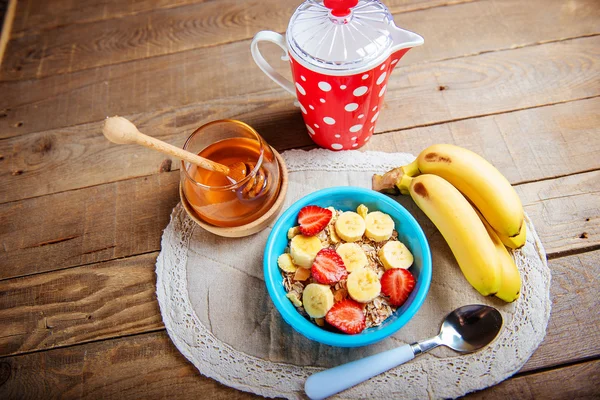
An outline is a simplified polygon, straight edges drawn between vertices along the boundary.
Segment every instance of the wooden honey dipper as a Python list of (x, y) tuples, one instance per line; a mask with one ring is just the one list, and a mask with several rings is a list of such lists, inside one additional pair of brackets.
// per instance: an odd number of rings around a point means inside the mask
[[(219, 172), (227, 176), (232, 183), (236, 183), (242, 180), (253, 171), (255, 165), (249, 163), (237, 162), (229, 166), (224, 165), (205, 158), (142, 133), (137, 128), (133, 123), (124, 117), (114, 116), (106, 119), (102, 130), (105, 137), (110, 141), (117, 144), (138, 144), (149, 148), (178, 158), (208, 170)], [(242, 195), (244, 198), (251, 199), (260, 193), (266, 186), (268, 181), (264, 171), (261, 167), (252, 180), (242, 189)]]

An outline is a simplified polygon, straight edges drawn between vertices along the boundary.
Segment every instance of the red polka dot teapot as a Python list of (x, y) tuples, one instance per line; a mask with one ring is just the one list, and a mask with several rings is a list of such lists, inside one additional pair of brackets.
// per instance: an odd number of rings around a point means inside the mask
[[(384, 4), (377, 0), (308, 0), (299, 6), (290, 20), (285, 38), (280, 34), (269, 31), (260, 31), (254, 38), (251, 45), (252, 57), (265, 74), (297, 98), (308, 132), (315, 144), (332, 150), (355, 149), (364, 145), (371, 137), (382, 106), (389, 76), (398, 61), (410, 48), (423, 44), (423, 38), (417, 34), (398, 28), (394, 23), (392, 15)], [(257, 45), (262, 41), (269, 41), (279, 45), (286, 53), (292, 68), (293, 83), (282, 76), (265, 60)]]

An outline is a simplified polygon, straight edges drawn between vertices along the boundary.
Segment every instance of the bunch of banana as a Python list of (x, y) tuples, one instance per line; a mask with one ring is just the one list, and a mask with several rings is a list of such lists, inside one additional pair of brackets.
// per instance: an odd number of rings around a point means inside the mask
[(403, 175), (399, 184), (402, 190), (409, 193), (419, 208), (431, 219), (445, 239), (454, 255), (467, 281), (483, 296), (494, 295), (499, 291), (501, 284), (501, 264), (495, 248), (483, 224), (470, 204), (458, 190), (444, 179), (432, 174), (424, 174), (413, 178)]
[(373, 189), (379, 191), (393, 189), (395, 184), (403, 194), (409, 194), (402, 187), (398, 186), (402, 176), (414, 177), (421, 174), (432, 174), (443, 178), (459, 190), (481, 213), (497, 234), (500, 239), (506, 246), (514, 249), (522, 247), (526, 240), (526, 232), (523, 208), (520, 200), (514, 189), (506, 179), (496, 168), (483, 158), (472, 151), (456, 146), (448, 144), (436, 144), (424, 149), (413, 162), (390, 171), (383, 175), (374, 175), (373, 180)]
[(421, 210), (431, 219), (448, 243), (464, 275), (471, 285), (483, 295), (494, 295), (508, 302), (516, 300), (520, 294), (521, 282), (518, 270), (511, 256), (505, 247), (518, 248), (525, 244), (526, 234), (523, 208), (517, 194), (502, 174), (483, 158), (470, 151), (453, 145), (440, 144), (427, 147), (412, 163), (373, 177), (373, 189), (381, 191), (397, 188), (404, 194), (409, 194)]

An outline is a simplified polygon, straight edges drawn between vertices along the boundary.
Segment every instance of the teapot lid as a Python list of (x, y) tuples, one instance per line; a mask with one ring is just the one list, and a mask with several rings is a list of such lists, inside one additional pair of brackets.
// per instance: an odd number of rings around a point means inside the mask
[(287, 40), (289, 47), (297, 57), (311, 65), (330, 70), (339, 70), (359, 69), (371, 64), (383, 55), (387, 55), (388, 51), (393, 45), (392, 29), (395, 29), (393, 18), (386, 6), (377, 0), (325, 0), (321, 2), (314, 0), (309, 0), (301, 4), (292, 16), (287, 31)]

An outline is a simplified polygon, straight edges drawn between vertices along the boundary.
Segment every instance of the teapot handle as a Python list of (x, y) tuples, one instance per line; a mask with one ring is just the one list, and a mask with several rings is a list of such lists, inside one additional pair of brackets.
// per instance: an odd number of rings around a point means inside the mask
[(284, 50), (284, 56), (282, 56), (282, 60), (288, 60), (287, 47), (284, 37), (278, 33), (270, 31), (261, 31), (255, 35), (251, 44), (251, 53), (255, 62), (262, 71), (270, 78), (295, 97), (296, 97), (296, 91), (292, 82), (285, 78), (274, 69), (263, 57), (258, 48), (258, 43), (261, 41), (268, 41), (276, 44)]

